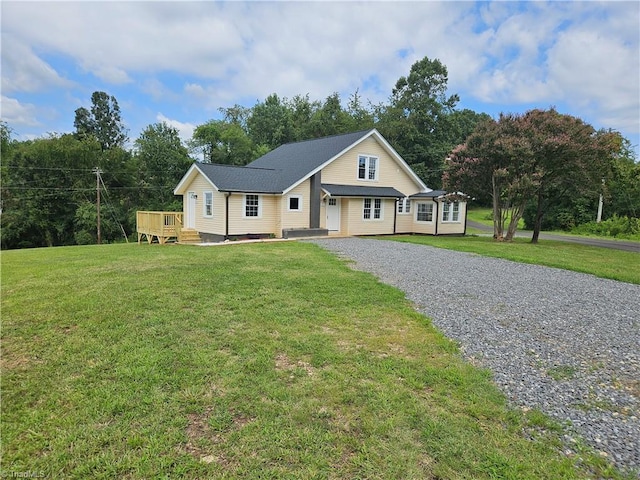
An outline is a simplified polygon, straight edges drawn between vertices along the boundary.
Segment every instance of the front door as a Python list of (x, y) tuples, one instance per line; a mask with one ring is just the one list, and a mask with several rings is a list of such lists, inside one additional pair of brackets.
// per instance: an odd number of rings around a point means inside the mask
[(340, 231), (340, 204), (337, 198), (328, 198), (327, 205), (327, 220), (326, 224), (329, 231)]
[(197, 197), (195, 192), (187, 192), (187, 209), (185, 221), (185, 228), (189, 228), (191, 229), (195, 228), (196, 203)]

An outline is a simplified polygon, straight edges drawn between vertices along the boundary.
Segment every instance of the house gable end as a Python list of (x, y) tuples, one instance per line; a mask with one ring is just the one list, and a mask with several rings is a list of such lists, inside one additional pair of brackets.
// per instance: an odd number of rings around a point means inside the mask
[[(430, 189), (422, 182), (406, 163), (375, 129), (368, 133), (334, 158), (324, 164), (322, 174), (322, 183), (333, 184), (355, 185), (385, 187), (393, 187), (407, 195)], [(366, 177), (362, 176), (361, 160), (365, 160)]]
[[(343, 157), (348, 152), (355, 149), (369, 138), (376, 140), (385, 152), (392, 158), (417, 186), (422, 191), (430, 191), (431, 189), (427, 187), (404, 160), (396, 151), (375, 128), (367, 132), (363, 132), (362, 136), (315, 168), (286, 188), (283, 192), (285, 194), (306, 180), (324, 169), (338, 159)], [(354, 164), (354, 172), (356, 167)]]
[(219, 189), (216, 185), (199, 167), (198, 163), (194, 163), (185, 174), (180, 181), (173, 191), (174, 195), (183, 195), (186, 193), (186, 189), (193, 181), (200, 174), (217, 192)]

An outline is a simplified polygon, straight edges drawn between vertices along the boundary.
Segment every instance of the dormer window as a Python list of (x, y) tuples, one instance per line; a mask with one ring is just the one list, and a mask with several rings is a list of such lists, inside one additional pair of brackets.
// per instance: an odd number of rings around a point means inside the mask
[(373, 156), (360, 155), (358, 161), (358, 179), (363, 180), (367, 180), (372, 181), (377, 180), (378, 176), (378, 158)]

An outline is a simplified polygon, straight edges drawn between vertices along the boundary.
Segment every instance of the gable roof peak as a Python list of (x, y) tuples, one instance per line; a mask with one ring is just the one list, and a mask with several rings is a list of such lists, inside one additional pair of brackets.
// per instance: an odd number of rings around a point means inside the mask
[(364, 136), (370, 133), (375, 130), (378, 131), (374, 128), (369, 129), (361, 130), (358, 131), (343, 133), (336, 134), (320, 137), (296, 141), (283, 144), (277, 147), (274, 150), (291, 145), (302, 144), (312, 142), (323, 141), (333, 139), (340, 137)]
[(236, 169), (240, 169), (247, 170), (245, 169), (261, 170), (265, 170), (274, 171), (275, 169), (267, 167), (260, 167), (245, 165), (237, 165), (217, 163), (195, 162), (195, 164), (203, 168), (221, 168)]

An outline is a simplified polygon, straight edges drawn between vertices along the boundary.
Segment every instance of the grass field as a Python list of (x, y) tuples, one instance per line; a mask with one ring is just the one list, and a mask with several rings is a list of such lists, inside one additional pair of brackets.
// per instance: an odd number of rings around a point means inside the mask
[(454, 344), (443, 337), (395, 290), (311, 244), (288, 242), (211, 247), (118, 245), (40, 249), (2, 252), (2, 477), (16, 477), (26, 472), (48, 478), (146, 479), (150, 478), (431, 479), (503, 479), (624, 478), (585, 447), (579, 457), (561, 453), (560, 428), (536, 411), (523, 412), (510, 409), (492, 383), (490, 373), (463, 362)]
[(638, 253), (582, 245), (566, 242), (547, 240), (542, 240), (537, 244), (531, 244), (528, 238), (516, 238), (511, 242), (495, 242), (492, 237), (482, 236), (468, 236), (462, 237), (446, 236), (398, 235), (385, 237), (382, 239), (420, 244), (502, 258), (519, 262), (542, 265), (591, 274), (600, 277), (631, 283), (640, 284), (640, 257)]
[[(492, 208), (470, 208), (467, 212), (467, 219), (479, 223), (489, 226), (493, 227), (493, 213)], [(518, 223), (518, 229), (524, 229), (524, 220), (520, 219)], [(509, 216), (505, 224), (505, 231), (507, 227), (509, 222), (510, 216)]]

